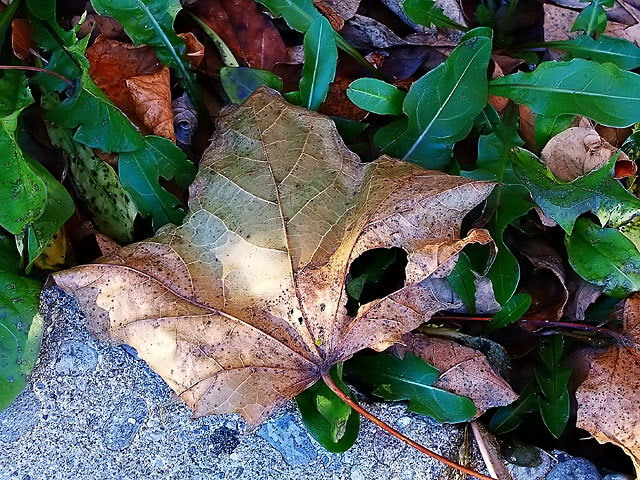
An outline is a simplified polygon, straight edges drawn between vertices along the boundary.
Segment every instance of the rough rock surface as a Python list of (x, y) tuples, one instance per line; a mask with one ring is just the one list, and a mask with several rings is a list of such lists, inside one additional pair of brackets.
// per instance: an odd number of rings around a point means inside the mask
[[(254, 432), (246, 434), (242, 420), (237, 414), (191, 420), (189, 410), (145, 363), (123, 347), (114, 347), (95, 341), (84, 328), (84, 319), (75, 302), (56, 289), (50, 289), (43, 296), (42, 308), (47, 324), (41, 357), (27, 389), (11, 407), (0, 415), (0, 480), (62, 480), (83, 478), (91, 480), (178, 479), (345, 479), (434, 480), (443, 478), (447, 468), (390, 437), (365, 420), (357, 443), (350, 451), (338, 455), (328, 453), (309, 436), (302, 426), (295, 406), (292, 402)], [(407, 413), (403, 405), (364, 405), (404, 433), (445, 456), (456, 457), (465, 435), (460, 427), (439, 425), (423, 417)], [(473, 446), (471, 466), (482, 469), (483, 464)]]

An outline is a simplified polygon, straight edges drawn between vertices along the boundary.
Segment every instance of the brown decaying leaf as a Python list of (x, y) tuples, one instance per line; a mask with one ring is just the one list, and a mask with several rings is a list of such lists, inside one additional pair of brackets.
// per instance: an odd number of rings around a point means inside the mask
[(173, 116), (171, 108), (171, 94), (169, 70), (161, 65), (151, 47), (145, 46), (138, 47), (101, 36), (87, 50), (86, 55), (90, 63), (90, 76), (109, 98), (144, 132), (163, 136), (175, 142), (175, 134), (173, 128)]
[(125, 82), (130, 94), (136, 114), (153, 134), (165, 137), (176, 143), (173, 121), (173, 114), (171, 102), (170, 70), (165, 66), (157, 73), (129, 78)]
[[(261, 87), (242, 105), (223, 114), (190, 191), (189, 212), (182, 226), (166, 226), (152, 239), (123, 248), (119, 254), (53, 276), (53, 282), (76, 297), (88, 317), (89, 329), (100, 338), (133, 346), (142, 357), (194, 411), (195, 416), (239, 411), (251, 426), (256, 426), (285, 402), (314, 383), (332, 365), (367, 347), (382, 350), (402, 340), (403, 334), (419, 326), (442, 306), (423, 281), (434, 276), (445, 277), (454, 266), (457, 254), (467, 243), (492, 243), (487, 231), (474, 228), (465, 239), (459, 237), (463, 216), (488, 196), (495, 184), (451, 176), (385, 157), (364, 165), (344, 146), (332, 121), (325, 116), (288, 104), (274, 91)], [(369, 249), (400, 247), (408, 253), (405, 285), (399, 290), (362, 306), (355, 318), (347, 316), (345, 283), (352, 261)]]
[(602, 288), (587, 282), (578, 275), (572, 272), (568, 282), (568, 289), (570, 293), (570, 297), (565, 309), (564, 315), (573, 320), (578, 321), (584, 321), (586, 311), (590, 305), (596, 301), (602, 293)]
[(496, 437), (491, 434), (484, 425), (477, 420), (470, 422), (475, 439), (488, 471), (492, 477), (502, 480), (514, 480), (508, 471), (502, 459), (501, 449)]
[(313, 2), (316, 7), (331, 21), (332, 27), (338, 31), (341, 30), (344, 25), (344, 21), (348, 20), (354, 16), (360, 4), (360, 0), (314, 0)]
[(11, 42), (14, 55), (21, 60), (25, 60), (31, 56), (33, 51), (35, 51), (37, 47), (33, 39), (34, 31), (29, 21), (25, 19), (16, 18), (12, 20), (11, 27)]
[(286, 61), (286, 47), (279, 32), (268, 18), (260, 12), (253, 0), (200, 0), (192, 6), (193, 12), (216, 32), (230, 49), (239, 62), (249, 67), (269, 70), (277, 63)]
[(623, 312), (623, 334), (628, 343), (612, 346), (605, 352), (592, 360), (588, 377), (577, 390), (576, 397), (578, 403), (577, 418), (577, 427), (587, 430), (601, 443), (611, 442), (621, 447), (633, 461), (637, 475), (640, 475), (640, 321), (640, 294), (636, 293), (626, 300)]
[(540, 152), (536, 145), (535, 138), (535, 124), (536, 116), (529, 107), (520, 104), (519, 109), (519, 119), (520, 135), (528, 149), (535, 153)]
[[(612, 155), (618, 150), (607, 142), (593, 128), (577, 127), (572, 127), (552, 137), (541, 152), (541, 160), (546, 164), (557, 179), (569, 182), (605, 165), (610, 160)], [(629, 161), (628, 157), (623, 151), (619, 151), (619, 161)]]
[(461, 345), (450, 339), (433, 337), (420, 334), (408, 334), (403, 336), (406, 348), (424, 360), (440, 370), (440, 375), (433, 386), (470, 398), (477, 408), (476, 418), (490, 408), (507, 405), (517, 400), (518, 396), (504, 379), (492, 368), (484, 354), (469, 347)]
[(204, 58), (204, 46), (192, 32), (187, 32), (178, 34), (185, 42), (186, 52), (186, 56), (194, 68), (199, 67), (201, 63)]

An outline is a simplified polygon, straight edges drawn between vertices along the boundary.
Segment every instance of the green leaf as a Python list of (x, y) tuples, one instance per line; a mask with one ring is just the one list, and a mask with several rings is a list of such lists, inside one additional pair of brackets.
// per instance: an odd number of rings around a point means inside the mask
[(17, 274), (22, 270), (21, 265), (21, 260), (20, 255), (17, 249), (15, 238), (13, 235), (7, 235), (0, 230), (0, 271)]
[(571, 32), (580, 30), (584, 31), (586, 35), (593, 35), (595, 32), (599, 34), (605, 31), (607, 23), (607, 16), (603, 6), (610, 7), (614, 7), (614, 0), (592, 0), (591, 4), (579, 13), (572, 27)]
[(564, 347), (564, 340), (562, 336), (557, 335), (540, 345), (540, 355), (544, 368), (535, 368), (535, 377), (541, 392), (540, 400), (540, 411), (544, 422), (548, 429), (556, 438), (560, 437), (566, 426), (569, 416), (570, 405), (568, 389), (567, 387), (571, 371), (561, 367)]
[(358, 136), (364, 132), (369, 125), (368, 123), (360, 122), (355, 120), (332, 116), (331, 117), (335, 124), (338, 131), (344, 142), (348, 145), (352, 142), (355, 141)]
[(35, 364), (41, 341), (43, 326), (42, 320), (38, 312), (39, 296), (41, 285), (36, 281), (7, 272), (0, 271), (0, 411), (6, 409), (25, 387), (27, 379)]
[[(332, 392), (324, 382), (321, 380), (295, 398), (300, 412), (303, 423), (313, 438), (329, 451), (333, 453), (341, 453), (349, 449), (354, 444), (358, 437), (360, 424), (360, 416)], [(349, 390), (347, 386), (342, 380), (342, 367), (339, 363), (336, 368), (332, 368), (330, 372), (332, 378), (341, 390), (348, 392), (352, 400), (356, 401), (356, 397)]]
[(26, 232), (28, 259), (26, 270), (28, 272), (38, 256), (47, 248), (48, 244), (54, 236), (68, 219), (73, 215), (75, 208), (72, 198), (67, 191), (41, 164), (27, 156), (24, 157), (31, 169), (44, 183), (46, 187), (47, 199), (46, 205), (43, 213), (40, 217), (29, 225)]
[(476, 276), (472, 269), (471, 263), (468, 256), (464, 252), (460, 254), (456, 265), (447, 278), (449, 284), (455, 293), (459, 295), (463, 302), (472, 314), (475, 314), (476, 289), (475, 282)]
[(540, 152), (551, 138), (556, 135), (569, 128), (574, 119), (574, 115), (558, 115), (554, 116), (536, 115), (534, 127), (534, 140), (537, 148)]
[(247, 67), (223, 67), (220, 71), (221, 82), (226, 94), (233, 103), (241, 103), (253, 93), (259, 86), (264, 85), (280, 91), (283, 87), (283, 81), (279, 76), (267, 70), (256, 69)]
[(2, 175), (0, 181), (0, 226), (15, 235), (21, 234), (30, 223), (38, 219), (43, 213), (46, 203), (46, 185), (29, 166), (20, 147), (17, 142), (15, 135), (18, 125), (18, 117), (23, 109), (34, 102), (24, 73), (17, 71), (7, 71), (0, 79), (0, 150), (3, 154), (0, 163), (2, 167)]
[(640, 121), (640, 75), (625, 71), (610, 63), (603, 64), (583, 59), (576, 59), (566, 62), (543, 62), (531, 73), (520, 72), (491, 80), (488, 93), (508, 98), (519, 104), (524, 104), (530, 107), (534, 113), (551, 116), (558, 115), (581, 115), (592, 119), (601, 124), (614, 127), (626, 127)]
[(346, 286), (346, 290), (348, 297), (347, 309), (355, 315), (360, 305), (367, 302), (376, 297), (372, 295), (384, 280), (389, 268), (397, 259), (397, 250), (380, 248), (371, 250), (365, 254), (368, 255), (363, 259), (362, 257), (353, 262), (350, 272), (351, 277)]
[(119, 154), (119, 174), (123, 186), (131, 196), (135, 205), (143, 217), (151, 216), (154, 231), (169, 223), (179, 225), (184, 217), (185, 213), (178, 199), (162, 187), (159, 181), (160, 177), (169, 180), (174, 179), (181, 187), (186, 188), (195, 177), (196, 167), (186, 158), (185, 154), (168, 139), (156, 136), (145, 136), (146, 148), (136, 151)]
[(569, 53), (572, 57), (592, 60), (601, 63), (610, 62), (625, 70), (631, 70), (640, 67), (640, 48), (633, 43), (625, 39), (617, 38), (604, 35), (599, 35), (597, 39), (587, 35), (578, 35), (576, 38), (559, 41), (546, 42), (544, 45), (549, 48), (559, 49)]
[(569, 235), (577, 218), (588, 211), (597, 215), (603, 225), (616, 227), (626, 224), (640, 213), (640, 201), (623, 187), (613, 176), (613, 169), (617, 158), (615, 154), (605, 166), (571, 182), (562, 182), (557, 180), (546, 166), (539, 162), (536, 156), (524, 149), (517, 149), (514, 165), (514, 171), (522, 180), (537, 204), (545, 214), (558, 223)]
[(534, 381), (530, 381), (522, 391), (518, 400), (510, 405), (498, 408), (492, 417), (488, 425), (489, 430), (496, 435), (502, 435), (511, 431), (518, 427), (522, 421), (522, 415), (535, 412), (539, 410), (539, 403), (537, 386)]
[(373, 113), (384, 115), (398, 115), (402, 114), (403, 101), (407, 94), (394, 86), (378, 79), (368, 78), (360, 78), (351, 83), (346, 92), (349, 99), (358, 107)]
[(184, 40), (175, 33), (173, 25), (176, 17), (181, 8), (180, 0), (91, 0), (92, 4), (97, 13), (113, 18), (122, 24), (127, 34), (136, 45), (148, 45), (153, 47), (159, 59), (165, 64), (170, 66), (178, 72), (178, 76), (199, 111), (201, 121), (209, 118), (203, 98), (196, 83), (194, 74), (190, 69), (190, 64), (185, 55), (186, 51)]
[(304, 47), (305, 59), (299, 86), (303, 106), (311, 110), (317, 110), (324, 101), (329, 91), (329, 87), (335, 76), (337, 60), (337, 51), (334, 32), (327, 19), (322, 16), (314, 20), (305, 34), (303, 43)]
[(378, 353), (360, 352), (344, 364), (345, 375), (362, 385), (369, 390), (376, 396), (386, 400), (394, 401), (409, 400), (408, 411), (430, 416), (439, 422), (457, 423), (469, 420), (476, 414), (476, 408), (470, 399), (441, 390), (432, 386), (439, 374), (438, 370), (423, 360), (408, 352), (402, 361), (393, 355), (385, 353)]
[(513, 296), (507, 301), (499, 312), (495, 314), (483, 332), (487, 334), (496, 330), (501, 329), (519, 320), (529, 308), (531, 304), (531, 297), (527, 294), (521, 293)]
[(622, 298), (633, 292), (640, 290), (640, 253), (631, 240), (627, 238), (617, 230), (612, 228), (603, 228), (586, 218), (580, 218), (576, 222), (572, 232), (565, 240), (567, 247), (569, 262), (576, 272), (587, 281), (602, 287), (604, 293), (613, 297)]
[(471, 129), (475, 119), (487, 104), (486, 72), (491, 51), (491, 38), (484, 36), (487, 29), (481, 27), (468, 33), (461, 44), (455, 48), (446, 61), (413, 83), (403, 103), (403, 111), (408, 117), (408, 123), (393, 123), (380, 129), (373, 140), (386, 153), (418, 164), (427, 168), (442, 169), (450, 163), (454, 144), (465, 137)]
[(474, 127), (475, 131), (482, 135), (487, 135), (493, 133), (496, 127), (500, 124), (501, 120), (500, 116), (492, 105), (488, 103), (482, 111), (478, 115), (474, 121)]
[(88, 72), (88, 63), (87, 59), (82, 59), (83, 69), (81, 78), (76, 82), (75, 93), (70, 97), (51, 110), (45, 113), (45, 119), (71, 129), (75, 129), (74, 139), (87, 146), (97, 148), (105, 152), (132, 152), (145, 147), (143, 137), (135, 128), (127, 117), (118, 109), (114, 105), (92, 80)]
[(464, 31), (469, 30), (448, 17), (441, 8), (437, 7), (433, 0), (405, 0), (403, 6), (405, 12), (411, 21), (424, 26), (429, 27), (433, 26), (438, 27), (452, 28)]

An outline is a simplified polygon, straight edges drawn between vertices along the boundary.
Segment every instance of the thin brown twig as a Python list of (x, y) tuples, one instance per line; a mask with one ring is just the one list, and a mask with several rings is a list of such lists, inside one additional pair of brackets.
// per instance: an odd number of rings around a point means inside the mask
[(37, 67), (31, 66), (20, 66), (0, 65), (0, 70), (22, 70), (33, 71), (48, 74), (54, 76), (68, 84), (69, 86), (73, 86), (73, 83), (68, 79), (62, 75), (56, 72)]
[(328, 373), (324, 373), (322, 377), (326, 385), (343, 401), (360, 414), (388, 433), (406, 443), (421, 452), (445, 464), (450, 467), (481, 480), (495, 480), (494, 478), (482, 474), (470, 468), (463, 466), (432, 451), (407, 437), (366, 410), (351, 399), (349, 395), (342, 391), (333, 380)]

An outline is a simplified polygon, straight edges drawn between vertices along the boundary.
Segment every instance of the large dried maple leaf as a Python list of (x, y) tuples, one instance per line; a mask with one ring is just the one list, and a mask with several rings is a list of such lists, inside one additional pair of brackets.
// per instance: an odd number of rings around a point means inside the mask
[[(275, 92), (261, 88), (239, 107), (221, 116), (212, 144), (203, 157), (198, 174), (190, 190), (189, 213), (181, 226), (166, 226), (152, 239), (123, 248), (120, 253), (53, 276), (55, 283), (76, 297), (88, 316), (90, 329), (102, 338), (131, 345), (198, 415), (239, 411), (253, 427), (285, 402), (314, 383), (334, 364), (367, 347), (381, 350), (401, 340), (402, 334), (416, 327), (441, 308), (436, 294), (422, 282), (433, 274), (447, 274), (461, 248), (471, 242), (491, 242), (486, 230), (473, 230), (462, 240), (459, 236), (463, 216), (489, 194), (494, 184), (445, 175), (386, 157), (365, 165), (344, 146), (330, 118), (288, 104)], [(408, 254), (405, 285), (402, 289), (362, 307), (355, 318), (347, 316), (345, 284), (351, 262), (368, 249), (402, 247)]]
[(640, 294), (636, 293), (626, 300), (623, 311), (623, 334), (618, 343), (591, 361), (589, 374), (575, 394), (578, 402), (577, 419), (577, 426), (588, 431), (601, 443), (611, 442), (621, 447), (632, 459), (638, 476), (640, 476)]

